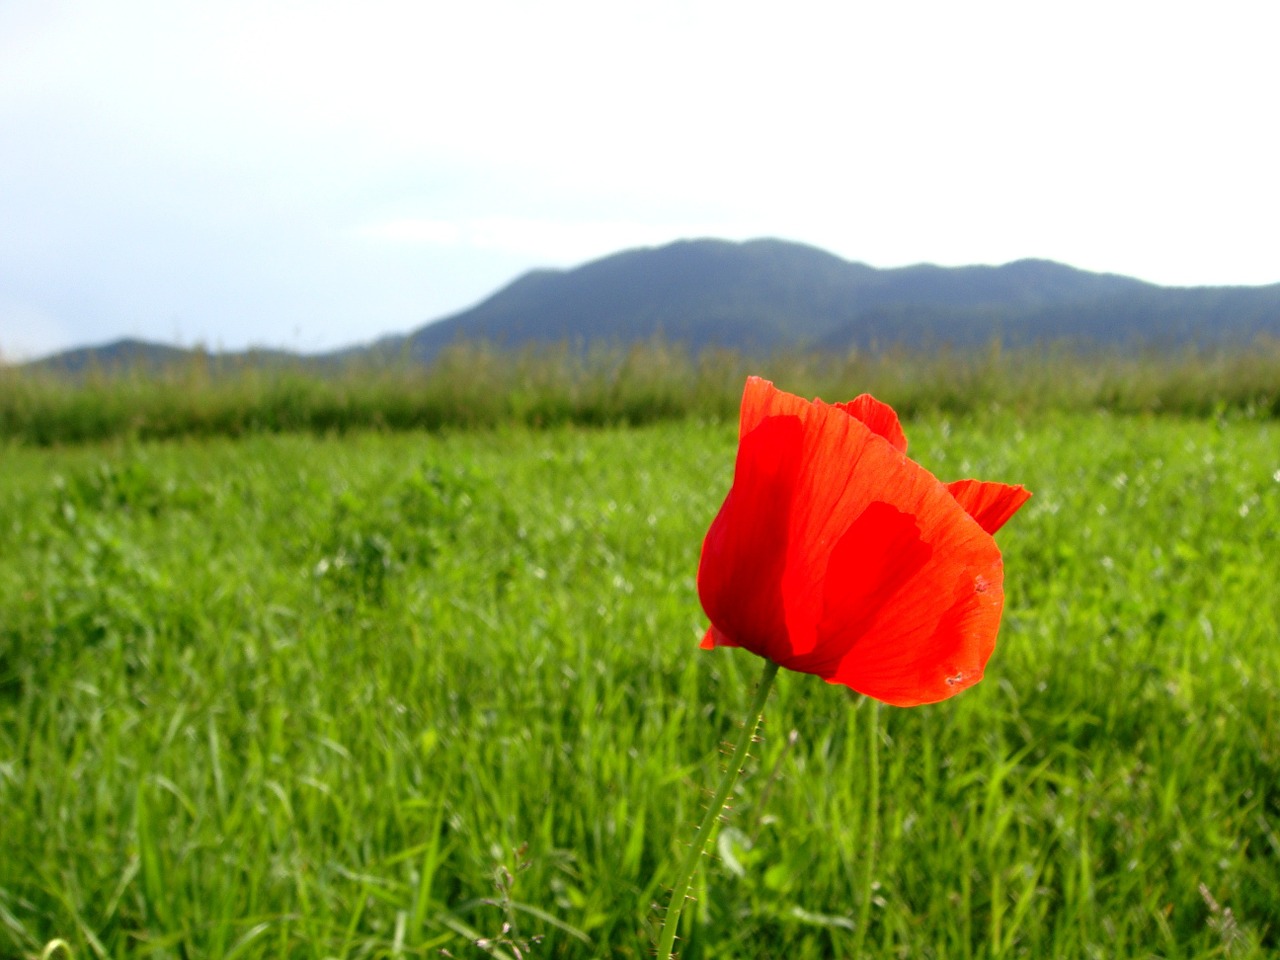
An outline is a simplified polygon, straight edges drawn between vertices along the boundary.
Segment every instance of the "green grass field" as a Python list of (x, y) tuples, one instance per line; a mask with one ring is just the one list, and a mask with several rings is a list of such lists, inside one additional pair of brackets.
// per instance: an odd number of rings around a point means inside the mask
[[(702, 536), (730, 483), (735, 425), (691, 419), (632, 428), (269, 435), (0, 450), (0, 956), (33, 957), (58, 938), (57, 957), (649, 957), (669, 876), (748, 703), (760, 661), (742, 650), (698, 651), (703, 621), (693, 583)], [(945, 480), (966, 476), (1025, 483), (1036, 496), (998, 537), (1005, 552), (1007, 607), (999, 645), (982, 684), (947, 703), (903, 711), (873, 704), (810, 676), (783, 673), (685, 934), (683, 958), (1264, 958), (1280, 951), (1280, 425), (1266, 419), (1005, 411), (951, 417), (935, 412), (906, 423), (913, 455)]]
[(735, 419), (745, 376), (767, 370), (770, 378), (803, 396), (850, 397), (866, 391), (889, 399), (902, 415), (965, 416), (1000, 408), (1028, 414), (1061, 411), (1202, 416), (1228, 414), (1280, 418), (1280, 341), (1263, 339), (1246, 347), (1162, 352), (1102, 352), (1057, 345), (1006, 351), (996, 342), (984, 349), (963, 351), (824, 354), (793, 352), (760, 359), (729, 351), (691, 353), (680, 345), (657, 340), (618, 348), (576, 349), (564, 343), (507, 352), (483, 344), (459, 343), (427, 366), (407, 361), (325, 368), (298, 363), (257, 364), (204, 355), (159, 369), (91, 369), (75, 377), (0, 364), (0, 438), (40, 447), (118, 439), (147, 440), (299, 432), (327, 435), (373, 429), (380, 431), (494, 428), (498, 426), (638, 426), (675, 419)]

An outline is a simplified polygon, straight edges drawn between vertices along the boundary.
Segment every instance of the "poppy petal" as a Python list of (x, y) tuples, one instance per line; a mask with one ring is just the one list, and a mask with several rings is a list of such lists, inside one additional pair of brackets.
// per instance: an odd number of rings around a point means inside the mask
[(812, 649), (782, 662), (786, 667), (827, 677), (833, 676), (850, 643), (866, 634), (886, 604), (925, 566), (933, 548), (921, 539), (919, 526), (912, 516), (885, 502), (872, 502), (840, 538), (830, 558), (824, 579), (824, 609)]
[(909, 461), (889, 445), (876, 441), (872, 432), (862, 423), (838, 408), (814, 402), (805, 417), (802, 447), (795, 486), (782, 588), (786, 605), (788, 651), (792, 657), (811, 653), (819, 640), (818, 625), (824, 606), (824, 586), (832, 548), (874, 499), (891, 499)]
[(739, 436), (740, 440), (761, 424), (767, 417), (785, 415), (804, 418), (812, 404), (802, 398), (778, 389), (772, 382), (757, 376), (750, 376), (746, 382), (740, 409), (740, 423)]
[(878, 400), (869, 394), (863, 394), (848, 402), (835, 405), (863, 423), (874, 433), (884, 438), (901, 453), (907, 453), (907, 441), (896, 412), (888, 405)]
[[(994, 647), (1003, 599), (1001, 555), (993, 539), (956, 505), (944, 487), (918, 466), (921, 476), (893, 504), (873, 505), (878, 515), (850, 527), (832, 551), (825, 586), (825, 606), (815, 655), (826, 649), (819, 675), (890, 703), (902, 706), (933, 702), (950, 696), (978, 680)], [(876, 592), (863, 588), (874, 583)]]
[(739, 646), (722, 633), (712, 624), (705, 633), (700, 645), (700, 649), (709, 650), (721, 646), (729, 646), (734, 647)]
[(965, 479), (946, 484), (947, 490), (987, 533), (995, 534), (1032, 495), (1022, 485), (1009, 485), (1000, 483)]
[[(783, 596), (783, 575), (788, 552), (787, 543), (803, 434), (801, 420), (792, 416), (765, 417), (739, 444), (733, 486), (705, 538), (698, 573), (698, 589), (704, 610), (719, 634), (759, 655), (773, 659), (787, 652), (786, 614)], [(721, 643), (718, 637), (711, 632), (703, 642)]]
[[(952, 589), (934, 588), (933, 596), (949, 597), (949, 604), (935, 622), (920, 620), (910, 625), (901, 625), (895, 632), (876, 631), (874, 644), (865, 644), (846, 658), (833, 676), (824, 678), (829, 682), (842, 684), (896, 706), (914, 706), (946, 699), (980, 681), (994, 647), (1003, 605), (1003, 591), (999, 578), (975, 578), (967, 574), (956, 581)], [(980, 591), (974, 586), (975, 582), (983, 585)]]

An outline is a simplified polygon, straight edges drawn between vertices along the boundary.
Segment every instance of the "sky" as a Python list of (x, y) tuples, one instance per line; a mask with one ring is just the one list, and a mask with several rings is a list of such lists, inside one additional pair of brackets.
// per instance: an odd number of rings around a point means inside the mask
[(12, 361), (124, 337), (227, 350), (259, 345), (314, 352), (365, 342), (467, 309), (530, 268), (570, 267), (619, 250), (700, 236), (794, 239), (873, 266), (995, 264), (1032, 256), (1170, 285), (1280, 283), (1280, 59), (1274, 52), (1280, 9), (1267, 2), (931, 2), (648, 0), (642, 3), (563, 0), (218, 0), (0, 0), (0, 358)]

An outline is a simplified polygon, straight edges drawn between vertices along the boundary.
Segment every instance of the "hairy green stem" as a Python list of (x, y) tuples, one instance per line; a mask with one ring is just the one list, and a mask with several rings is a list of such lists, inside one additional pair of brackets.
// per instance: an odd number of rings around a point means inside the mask
[(880, 702), (868, 698), (869, 713), (868, 732), (868, 787), (867, 808), (864, 835), (864, 850), (863, 873), (861, 880), (861, 892), (855, 936), (854, 958), (861, 958), (868, 930), (873, 899), (873, 888), (879, 840), (879, 775), (880, 735), (879, 722)]
[(720, 783), (678, 873), (667, 908), (656, 955), (661, 960), (671, 960), (680, 917), (694, 879), (700, 859), (709, 845), (730, 792), (744, 765), (747, 754), (763, 714), (763, 708), (779, 668), (777, 663), (766, 659), (764, 669), (735, 750), (725, 770)]

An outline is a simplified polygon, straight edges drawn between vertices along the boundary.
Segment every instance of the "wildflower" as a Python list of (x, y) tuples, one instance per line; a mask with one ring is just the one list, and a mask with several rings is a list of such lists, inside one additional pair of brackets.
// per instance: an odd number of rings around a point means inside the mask
[(906, 455), (906, 440), (895, 411), (867, 394), (843, 405), (806, 401), (754, 376), (747, 381), (741, 406), (740, 441), (732, 487), (705, 539), (698, 574), (700, 599), (711, 623), (701, 646), (740, 646), (787, 669), (814, 674), (894, 705), (905, 706), (940, 701), (979, 681), (994, 647), (1003, 605), (1002, 556), (992, 536), (1031, 495), (1022, 486), (967, 480), (944, 484)]

